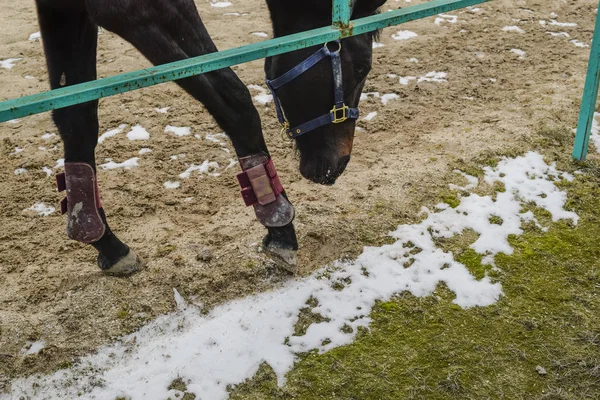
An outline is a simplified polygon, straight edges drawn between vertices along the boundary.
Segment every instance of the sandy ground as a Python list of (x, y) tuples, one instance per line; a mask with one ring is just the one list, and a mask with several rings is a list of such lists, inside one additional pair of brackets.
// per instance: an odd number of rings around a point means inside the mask
[[(99, 163), (110, 157), (117, 162), (140, 156), (138, 169), (100, 171), (99, 178), (104, 206), (114, 231), (149, 262), (148, 270), (129, 279), (102, 277), (95, 264), (95, 250), (66, 239), (64, 219), (57, 211), (44, 218), (22, 211), (41, 201), (56, 208), (62, 196), (55, 191), (53, 174), (62, 152), (58, 136), (42, 139), (42, 134), (57, 133), (48, 113), (0, 125), (0, 390), (12, 377), (51, 371), (174, 308), (173, 288), (207, 308), (224, 300), (273, 287), (289, 277), (277, 270), (256, 248), (265, 232), (239, 198), (235, 176), (239, 167), (229, 168), (232, 146), (206, 140), (206, 135), (221, 132), (207, 112), (173, 83), (101, 100), (100, 111), (101, 133), (127, 123), (125, 131), (98, 146)], [(454, 12), (459, 22), (434, 24), (435, 17), (384, 30), (380, 40), (385, 46), (375, 50), (374, 65), (365, 92), (396, 93), (400, 98), (384, 105), (375, 97), (361, 103), (363, 116), (375, 111), (379, 114), (370, 121), (360, 121), (352, 161), (336, 187), (321, 187), (302, 180), (292, 145), (281, 139), (272, 104), (259, 107), (267, 139), (287, 191), (297, 208), (297, 226), (300, 242), (300, 272), (303, 276), (336, 259), (355, 256), (363, 245), (378, 240), (397, 224), (414, 218), (422, 203), (446, 185), (449, 168), (462, 160), (470, 160), (484, 153), (526, 148), (532, 134), (542, 125), (575, 127), (589, 49), (573, 45), (572, 38), (590, 44), (597, 2), (590, 0), (567, 2), (555, 0), (498, 0), (470, 11)], [(0, 101), (48, 89), (41, 41), (28, 41), (29, 35), (38, 31), (33, 1), (0, 0), (0, 59), (21, 58), (11, 70), (0, 68)], [(251, 33), (271, 31), (266, 6), (262, 0), (239, 1), (227, 9), (212, 7), (207, 1), (195, 1), (220, 50), (263, 39)], [(105, 31), (99, 37), (98, 68), (102, 77), (150, 65), (127, 42)], [(234, 68), (245, 83), (264, 86), (261, 60)], [(206, 160), (218, 162), (218, 176), (193, 174), (188, 180), (177, 177), (193, 163), (197, 165)], [(400, 75), (420, 77), (432, 71), (447, 73), (447, 82), (399, 82)], [(152, 135), (149, 141), (129, 141), (124, 134), (139, 123)], [(179, 137), (164, 133), (166, 125), (192, 127), (192, 136)], [(25, 356), (22, 351), (29, 342), (44, 340), (47, 346), (37, 355)], [(407, 29), (420, 35), (407, 41), (393, 40), (392, 34)], [(552, 19), (579, 24), (575, 28), (539, 24)], [(181, 181), (180, 189), (165, 189), (164, 181)], [(405, 6), (405, 2), (389, 1), (383, 9)], [(524, 33), (502, 31), (505, 26), (520, 26)], [(571, 37), (552, 36), (546, 32), (568, 32)], [(137, 155), (142, 147), (152, 148), (152, 153)], [(154, 110), (170, 106), (166, 115)], [(52, 177), (42, 171), (43, 166), (52, 169)], [(222, 15), (232, 11), (243, 13), (239, 16)], [(28, 170), (23, 174), (14, 174), (20, 167)], [(522, 57), (510, 49), (526, 51)], [(25, 150), (12, 155), (17, 147)]]

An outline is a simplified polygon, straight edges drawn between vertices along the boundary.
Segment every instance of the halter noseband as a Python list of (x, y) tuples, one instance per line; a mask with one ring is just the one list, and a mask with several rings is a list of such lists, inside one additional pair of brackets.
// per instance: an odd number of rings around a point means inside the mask
[[(350, 108), (344, 104), (343, 78), (340, 52), (342, 47), (341, 42), (338, 40), (333, 43), (338, 43), (338, 48), (334, 51), (330, 50), (327, 43), (319, 50), (311, 56), (295, 67), (279, 77), (273, 80), (266, 80), (266, 84), (272, 92), (278, 118), (283, 127), (282, 132), (290, 139), (296, 139), (302, 135), (320, 127), (331, 123), (336, 124), (341, 123), (349, 119), (358, 119), (360, 111), (356, 108)], [(330, 57), (333, 74), (335, 103), (332, 109), (328, 113), (296, 127), (291, 128), (286, 118), (279, 100), (275, 92), (282, 87), (306, 72), (317, 64), (326, 57)]]

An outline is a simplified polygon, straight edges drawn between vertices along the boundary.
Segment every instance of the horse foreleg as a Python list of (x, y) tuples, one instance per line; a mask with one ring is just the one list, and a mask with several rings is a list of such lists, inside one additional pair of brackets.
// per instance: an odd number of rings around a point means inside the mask
[[(230, 68), (220, 70), (176, 81), (180, 86), (204, 105), (231, 140), (243, 171), (240, 181), (245, 183), (244, 191), (246, 203), (253, 206), (260, 222), (269, 230), (263, 242), (264, 249), (285, 261), (287, 265), (295, 265), (298, 246), (293, 222), (295, 210), (278, 184), (263, 135), (260, 118), (247, 88)], [(215, 52), (217, 49), (201, 21), (193, 0), (180, 0), (172, 1), (150, 0), (143, 2), (132, 0), (89, 0), (87, 4), (94, 19), (98, 24), (128, 40), (152, 62), (157, 65)]]
[[(67, 233), (71, 239), (94, 246), (99, 251), (98, 264), (105, 273), (117, 275), (128, 275), (138, 270), (141, 264), (140, 260), (130, 249), (115, 236), (107, 224), (105, 215), (100, 203), (96, 176), (95, 153), (99, 128), (97, 111), (98, 100), (53, 111), (53, 118), (64, 144), (65, 166), (65, 173), (57, 176), (59, 190), (66, 190), (66, 198), (61, 205), (63, 212), (67, 214)], [(47, 63), (51, 89), (96, 80), (96, 63), (97, 27), (83, 7), (58, 7), (45, 0), (37, 0), (38, 15)]]

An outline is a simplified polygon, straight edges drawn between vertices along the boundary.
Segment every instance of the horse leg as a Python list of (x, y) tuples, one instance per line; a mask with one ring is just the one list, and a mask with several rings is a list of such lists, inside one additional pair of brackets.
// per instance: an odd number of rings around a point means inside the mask
[[(95, 22), (129, 41), (153, 63), (157, 65), (215, 52), (217, 49), (200, 18), (193, 0), (173, 0), (169, 1), (153, 0), (142, 2), (138, 0), (125, 0), (113, 1), (87, 0), (88, 8)], [(270, 158), (262, 132), (260, 118), (247, 88), (229, 67), (227, 68), (177, 81), (180, 86), (204, 105), (231, 140), (243, 170), (264, 176), (266, 168), (261, 168)], [(283, 191), (272, 203), (266, 204), (260, 203), (253, 206), (260, 222), (268, 228), (268, 233), (263, 242), (263, 247), (269, 252), (282, 259), (289, 265), (295, 265), (298, 246), (293, 224), (294, 210)]]
[[(67, 200), (62, 202), (63, 212), (67, 213), (67, 233), (70, 238), (93, 246), (99, 251), (98, 265), (105, 273), (115, 275), (128, 275), (138, 270), (141, 265), (140, 259), (123, 243), (114, 234), (108, 226), (104, 212), (100, 204), (96, 176), (95, 153), (99, 128), (97, 111), (98, 101), (93, 101), (86, 103), (53, 111), (53, 118), (64, 144), (65, 173), (57, 176), (60, 190), (67, 190)], [(37, 0), (38, 15), (47, 63), (51, 89), (96, 80), (96, 64), (97, 26), (90, 18), (85, 8), (71, 5), (63, 7), (47, 0)]]

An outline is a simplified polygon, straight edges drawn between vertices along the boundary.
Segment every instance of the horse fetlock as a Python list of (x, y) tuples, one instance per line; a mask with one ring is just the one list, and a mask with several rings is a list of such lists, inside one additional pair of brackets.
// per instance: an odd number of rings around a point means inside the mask
[(237, 177), (242, 189), (241, 194), (247, 206), (253, 206), (258, 220), (266, 227), (271, 228), (283, 227), (292, 223), (295, 216), (295, 211), (293, 206), (286, 197), (272, 160), (266, 153), (261, 153), (245, 157), (239, 159), (241, 167), (243, 171)]
[(69, 238), (87, 244), (93, 243), (101, 239), (107, 229), (101, 215), (101, 207), (95, 171), (88, 163), (69, 162), (65, 164), (65, 172), (61, 174), (57, 175), (57, 185), (59, 191), (66, 191), (66, 197), (61, 203), (61, 209), (63, 214), (67, 213), (67, 233)]

